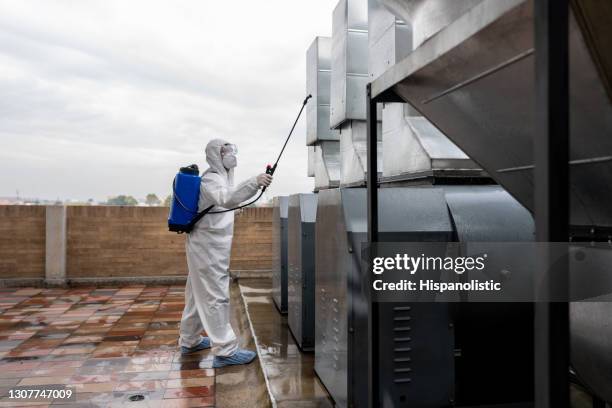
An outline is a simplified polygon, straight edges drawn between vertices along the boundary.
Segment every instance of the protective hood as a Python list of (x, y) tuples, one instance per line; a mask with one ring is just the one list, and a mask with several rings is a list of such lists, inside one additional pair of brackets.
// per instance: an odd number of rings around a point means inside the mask
[(204, 173), (216, 173), (223, 176), (227, 178), (229, 186), (233, 184), (234, 169), (226, 170), (222, 163), (221, 150), (222, 146), (229, 143), (222, 139), (212, 139), (207, 145), (205, 149), (206, 156), (206, 160), (210, 167)]

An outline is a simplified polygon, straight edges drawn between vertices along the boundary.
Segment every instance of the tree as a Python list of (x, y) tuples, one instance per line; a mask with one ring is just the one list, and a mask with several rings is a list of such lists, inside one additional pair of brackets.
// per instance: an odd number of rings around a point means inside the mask
[(158, 206), (161, 202), (161, 201), (157, 196), (156, 194), (152, 193), (146, 195), (146, 204), (150, 206)]
[(119, 195), (119, 196), (109, 198), (106, 204), (108, 205), (129, 206), (134, 206), (138, 204), (138, 202), (134, 197), (130, 196), (123, 195)]
[(172, 202), (172, 195), (168, 195), (165, 199), (163, 203), (163, 206), (168, 207), (170, 207)]

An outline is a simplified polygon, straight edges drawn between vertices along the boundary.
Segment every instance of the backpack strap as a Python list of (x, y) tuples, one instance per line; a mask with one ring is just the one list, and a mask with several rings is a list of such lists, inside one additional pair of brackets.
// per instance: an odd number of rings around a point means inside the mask
[(198, 222), (214, 207), (214, 205), (210, 205), (210, 206), (206, 208), (202, 211), (197, 214), (189, 224), (185, 231), (188, 233), (190, 233)]

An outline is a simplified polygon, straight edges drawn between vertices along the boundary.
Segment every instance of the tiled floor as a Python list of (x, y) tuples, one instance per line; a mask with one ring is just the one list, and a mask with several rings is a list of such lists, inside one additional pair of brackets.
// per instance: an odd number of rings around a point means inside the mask
[[(207, 351), (182, 358), (177, 349), (178, 327), (183, 306), (184, 286), (131, 286), (122, 288), (28, 289), (0, 289), (0, 395), (4, 395), (10, 387), (24, 385), (67, 384), (76, 387), (78, 406), (104, 406), (190, 407), (215, 405), (215, 370), (211, 369), (212, 358)], [(0, 400), (0, 406), (24, 406), (5, 397)], [(146, 398), (139, 403), (129, 402), (128, 398), (135, 394), (141, 394)], [(53, 407), (63, 402), (55, 400)]]

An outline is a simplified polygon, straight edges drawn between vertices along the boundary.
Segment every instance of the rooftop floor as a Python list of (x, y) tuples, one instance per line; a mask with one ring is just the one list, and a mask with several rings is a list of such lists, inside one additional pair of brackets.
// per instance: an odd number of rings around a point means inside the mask
[[(142, 285), (117, 288), (36, 289), (0, 289), (0, 396), (0, 406), (21, 406), (28, 405), (5, 397), (11, 387), (63, 384), (75, 387), (77, 401), (69, 406), (103, 407), (116, 406), (179, 407), (213, 406), (226, 407), (237, 406), (264, 407), (270, 404), (258, 361), (246, 367), (236, 367), (212, 370), (212, 356), (206, 351), (183, 357), (178, 351), (177, 344), (179, 322), (184, 304), (184, 286), (146, 286)], [(239, 334), (242, 346), (255, 349), (238, 290), (235, 283), (232, 287), (232, 324)], [(128, 398), (136, 394), (144, 395), (144, 400), (133, 402)], [(63, 405), (66, 401), (54, 400), (51, 405)], [(41, 402), (36, 406), (48, 406), (48, 402)]]
[(314, 372), (314, 353), (305, 353), (300, 351), (287, 325), (287, 316), (279, 313), (273, 303), (270, 279), (240, 279), (240, 287), (247, 309), (262, 365), (268, 384), (271, 396), (278, 408), (331, 408), (333, 405), (327, 392)]

